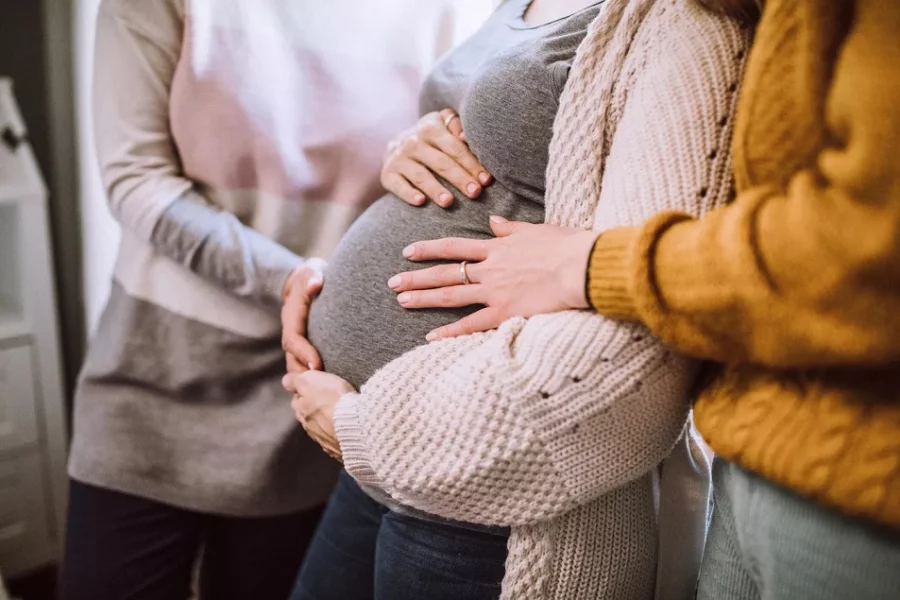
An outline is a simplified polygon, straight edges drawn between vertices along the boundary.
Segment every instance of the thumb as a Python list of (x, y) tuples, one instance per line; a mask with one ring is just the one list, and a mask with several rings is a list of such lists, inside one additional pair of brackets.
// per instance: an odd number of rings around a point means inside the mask
[(294, 374), (287, 374), (292, 377), (293, 390), (296, 395), (302, 395), (303, 391), (306, 387), (308, 383), (308, 374), (312, 371), (303, 371), (305, 372)]
[(319, 258), (309, 258), (306, 265), (310, 272), (306, 282), (307, 290), (310, 294), (310, 296), (313, 296), (321, 290), (324, 282), (324, 270), (326, 265), (325, 261)]
[(314, 298), (321, 290), (323, 286), (324, 280), (321, 274), (317, 274), (310, 277), (307, 282), (307, 292), (310, 299)]
[(528, 226), (530, 224), (516, 221), (510, 221), (500, 216), (490, 216), (490, 225), (492, 230), (496, 237), (506, 237)]

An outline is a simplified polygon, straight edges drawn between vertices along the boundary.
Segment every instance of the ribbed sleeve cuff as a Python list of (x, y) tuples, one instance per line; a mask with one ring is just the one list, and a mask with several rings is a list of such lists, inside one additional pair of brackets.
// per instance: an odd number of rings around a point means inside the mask
[(635, 227), (622, 227), (609, 230), (601, 234), (594, 245), (588, 266), (587, 290), (590, 303), (598, 312), (608, 317), (626, 320), (638, 320), (639, 317), (635, 301), (630, 290), (629, 258), (633, 255), (633, 247), (640, 234), (640, 229)]
[(344, 466), (347, 472), (361, 484), (380, 488), (379, 480), (369, 461), (367, 445), (364, 436), (364, 432), (360, 424), (358, 412), (361, 404), (361, 396), (357, 394), (346, 394), (340, 400), (335, 408), (334, 417), (335, 430), (340, 444)]

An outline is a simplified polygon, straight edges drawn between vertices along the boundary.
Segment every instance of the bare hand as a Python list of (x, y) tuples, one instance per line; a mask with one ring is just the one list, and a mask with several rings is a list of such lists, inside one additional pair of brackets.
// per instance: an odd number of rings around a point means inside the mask
[(286, 354), (287, 372), (296, 374), (309, 370), (321, 370), (322, 364), (319, 354), (306, 338), (306, 327), (311, 302), (321, 290), (324, 279), (324, 260), (311, 258), (291, 274), (284, 287), (281, 316), (282, 326), (282, 346)]
[(447, 260), (470, 261), (465, 270), (471, 284), (463, 285), (460, 263), (441, 265), (397, 275), (388, 282), (389, 287), (399, 293), (398, 300), (403, 307), (411, 309), (458, 307), (481, 304), (484, 308), (454, 323), (432, 331), (426, 338), (430, 341), (493, 329), (513, 316), (529, 317), (534, 315), (589, 307), (585, 292), (585, 280), (590, 253), (598, 232), (542, 224), (538, 225), (507, 221), (499, 217), (491, 217), (491, 227), (497, 238), (489, 240), (452, 238), (414, 243), (404, 250), (404, 256), (413, 261)]
[(459, 116), (450, 108), (424, 115), (414, 127), (401, 134), (390, 143), (386, 152), (380, 181), (385, 188), (413, 206), (425, 204), (426, 197), (446, 209), (454, 202), (452, 193), (440, 183), (434, 174), (437, 174), (470, 198), (477, 198), (485, 185), (491, 182), (491, 176), (473, 154), (466, 143)]
[(308, 371), (299, 375), (286, 375), (283, 380), (284, 387), (294, 394), (291, 405), (296, 417), (311, 438), (319, 444), (328, 455), (340, 461), (342, 457), (340, 446), (335, 430), (334, 419), (335, 407), (342, 396), (356, 391), (350, 383), (335, 375), (319, 371)]

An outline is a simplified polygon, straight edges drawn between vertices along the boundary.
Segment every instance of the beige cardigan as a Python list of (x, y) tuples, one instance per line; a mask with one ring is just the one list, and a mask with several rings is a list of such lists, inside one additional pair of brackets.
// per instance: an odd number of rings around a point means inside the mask
[[(685, 430), (696, 363), (669, 351), (642, 326), (611, 321), (595, 313), (572, 311), (509, 321), (495, 331), (422, 346), (388, 364), (356, 393), (343, 397), (336, 410), (336, 424), (347, 470), (364, 485), (378, 487), (400, 502), (449, 519), (512, 527), (503, 599), (633, 600), (690, 598), (705, 529), (708, 475), (703, 460), (695, 470), (686, 440), (677, 459), (663, 468), (661, 499), (659, 468)], [(561, 104), (550, 149), (546, 216), (548, 223), (606, 230), (614, 226), (639, 224), (664, 209), (678, 209), (699, 215), (728, 200), (731, 187), (729, 151), (736, 97), (750, 35), (736, 24), (710, 14), (690, 0), (608, 0), (578, 52)], [(687, 474), (692, 488), (665, 472)]]

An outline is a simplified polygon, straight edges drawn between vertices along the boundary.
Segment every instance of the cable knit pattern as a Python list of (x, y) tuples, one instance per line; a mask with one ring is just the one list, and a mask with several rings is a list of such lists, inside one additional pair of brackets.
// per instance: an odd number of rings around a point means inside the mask
[[(654, 597), (658, 534), (655, 492), (659, 467), (684, 431), (689, 411), (688, 395), (697, 365), (669, 351), (642, 326), (613, 321), (593, 313), (572, 311), (508, 321), (495, 331), (421, 346), (383, 367), (357, 393), (343, 397), (334, 415), (347, 470), (362, 483), (381, 489), (403, 504), (454, 520), (512, 527), (503, 593), (504, 599), (586, 599), (643, 600)], [(549, 222), (605, 230), (616, 225), (637, 225), (661, 210), (677, 209), (697, 216), (729, 199), (729, 147), (735, 98), (730, 84), (740, 79), (747, 34), (731, 22), (709, 14), (694, 3), (681, 0), (609, 0), (583, 41), (563, 94), (550, 152), (546, 217)]]
[(717, 455), (811, 500), (851, 516), (900, 530), (900, 297), (900, 164), (893, 150), (900, 141), (900, 79), (896, 76), (900, 45), (900, 3), (895, 0), (766, 0), (748, 61), (735, 128), (733, 148), (736, 199), (700, 220), (669, 212), (638, 227), (622, 227), (601, 236), (590, 259), (588, 290), (593, 307), (604, 315), (645, 323), (672, 348), (724, 365), (699, 396), (694, 408), (695, 423)]

